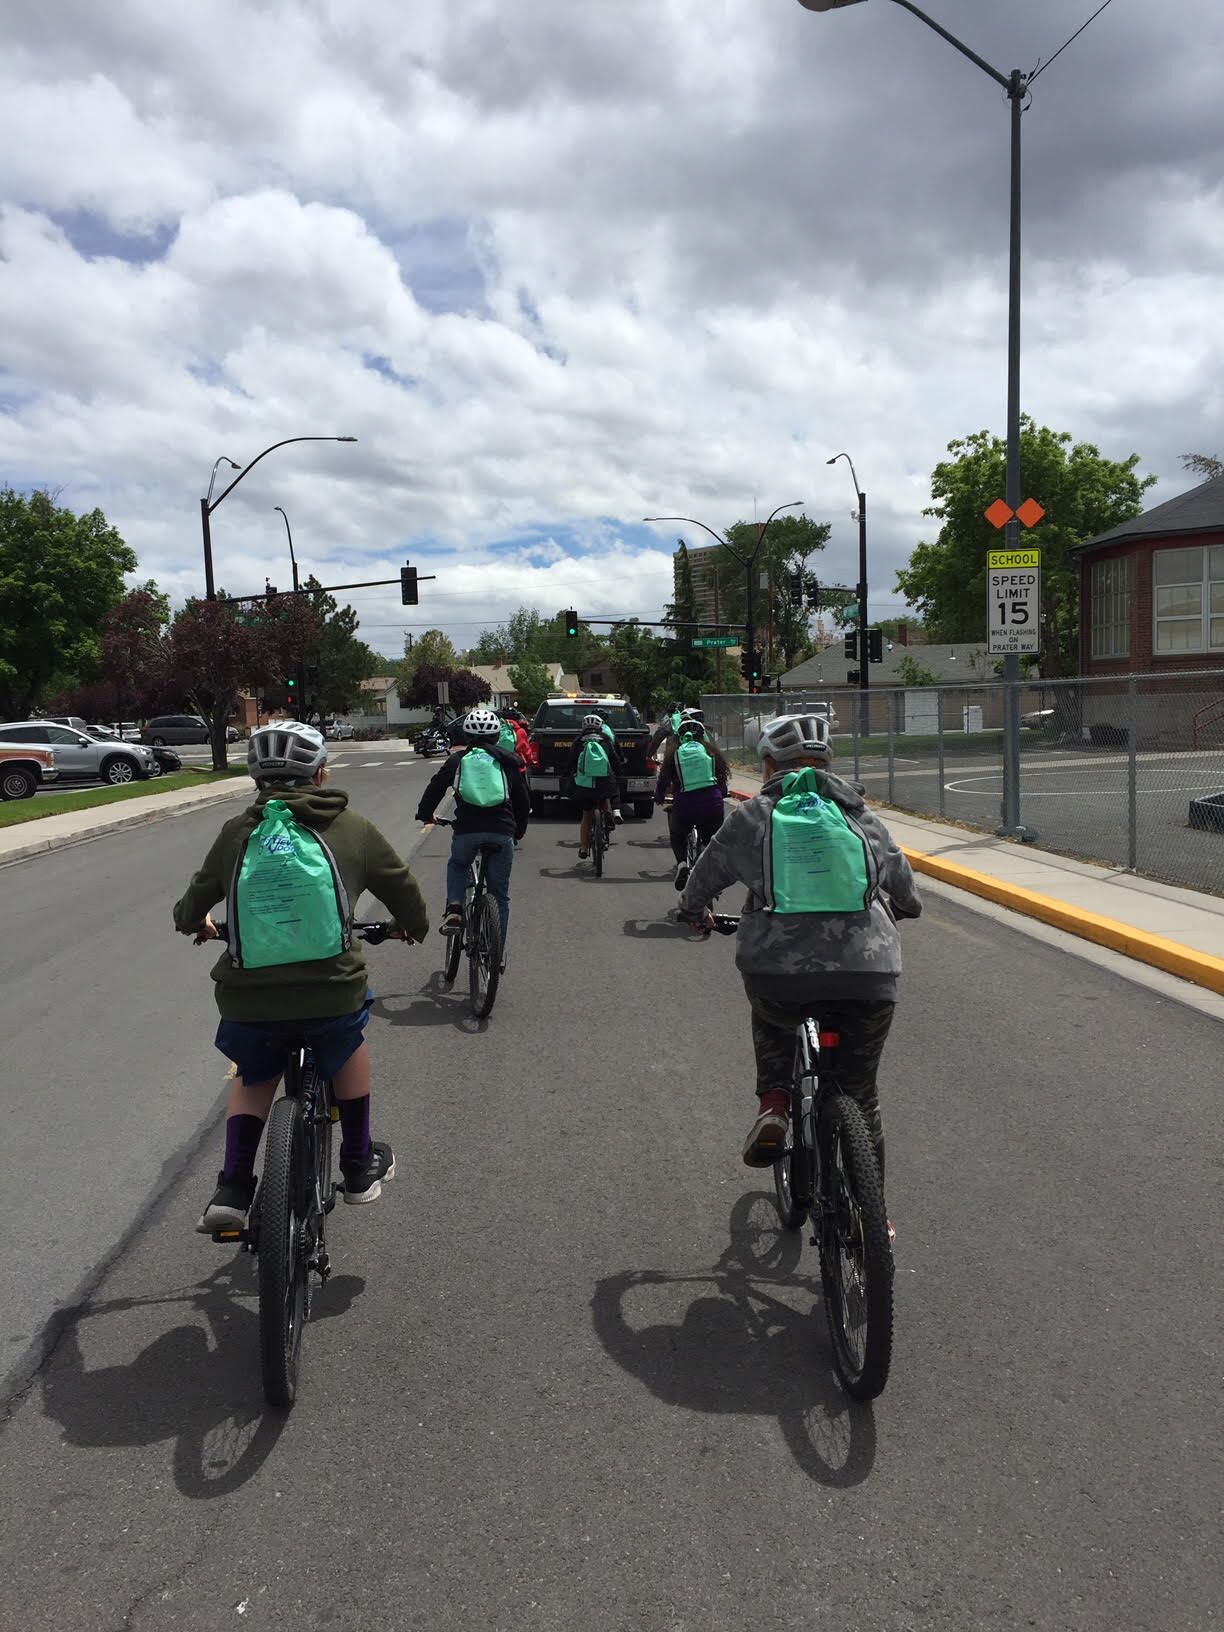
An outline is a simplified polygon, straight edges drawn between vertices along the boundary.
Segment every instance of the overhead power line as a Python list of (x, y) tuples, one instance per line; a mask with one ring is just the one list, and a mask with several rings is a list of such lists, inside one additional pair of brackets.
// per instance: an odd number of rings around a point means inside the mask
[(1029, 77), (1029, 85), (1070, 46), (1110, 4), (1112, 0), (1105, 0), (1087, 20), (1046, 62), (1040, 64), (1036, 70)]

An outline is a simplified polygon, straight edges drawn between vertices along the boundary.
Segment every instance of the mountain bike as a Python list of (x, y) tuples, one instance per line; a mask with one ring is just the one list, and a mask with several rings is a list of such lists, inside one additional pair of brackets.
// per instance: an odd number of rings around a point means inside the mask
[[(325, 1236), (325, 1223), (341, 1188), (332, 1178), (333, 1124), (340, 1118), (330, 1083), (316, 1065), (306, 1040), (292, 1044), (284, 1075), (284, 1094), (273, 1102), (265, 1133), (262, 1174), (245, 1228), (221, 1228), (211, 1238), (220, 1243), (238, 1243), (258, 1258), (259, 1338), (264, 1394), (271, 1406), (291, 1407), (297, 1395), (303, 1330), (311, 1314), (312, 1273), (324, 1284), (332, 1272)], [(352, 931), (369, 944), (378, 945), (396, 930), (393, 922), (354, 922)], [(227, 924), (217, 922), (218, 938), (228, 942)]]
[[(503, 949), (500, 914), (497, 903), (489, 891), (487, 877), (488, 857), (499, 852), (496, 845), (483, 845), (470, 865), (463, 903), (463, 925), (448, 933), (444, 975), (448, 984), (454, 984), (465, 950), (469, 961), (469, 1000), (472, 1013), (478, 1019), (485, 1019), (492, 1013), (502, 970)], [(434, 816), (434, 826), (453, 827), (453, 820)]]
[[(798, 1027), (791, 1090), (790, 1125), (782, 1152), (773, 1166), (776, 1205), (783, 1228), (798, 1231), (810, 1217), (813, 1231), (809, 1241), (819, 1249), (823, 1297), (836, 1372), (847, 1393), (856, 1400), (872, 1400), (884, 1390), (890, 1369), (893, 1329), (893, 1264), (881, 1177), (870, 1133), (858, 1103), (839, 1090), (836, 1073), (839, 1037), (809, 1017)], [(736, 915), (715, 914), (713, 931), (733, 935), (740, 923)], [(711, 931), (676, 911), (672, 921), (687, 922), (707, 939)]]

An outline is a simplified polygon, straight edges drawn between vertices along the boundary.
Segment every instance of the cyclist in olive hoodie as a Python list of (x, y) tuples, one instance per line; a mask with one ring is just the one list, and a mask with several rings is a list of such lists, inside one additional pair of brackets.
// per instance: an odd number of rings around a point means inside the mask
[[(375, 1202), (396, 1168), (390, 1145), (370, 1139), (370, 1058), (364, 1034), (371, 997), (360, 943), (355, 941), (335, 957), (253, 968), (239, 967), (226, 950), (211, 970), (220, 1015), (215, 1045), (237, 1068), (230, 1086), (224, 1163), (216, 1191), (197, 1227), (202, 1233), (243, 1225), (255, 1192), (254, 1165), (260, 1139), (293, 1041), (307, 1039), (323, 1072), (330, 1078), (339, 1108), (342, 1138), (340, 1160), (346, 1204)], [(343, 884), (346, 912), (367, 889), (393, 913), (400, 939), (422, 940), (428, 930), (427, 910), (415, 878), (379, 830), (348, 806), (344, 791), (325, 788), (327, 748), (322, 735), (310, 725), (280, 721), (251, 733), (247, 763), (258, 790), (254, 805), (227, 821), (174, 910), (174, 927), (200, 945), (218, 936), (209, 910), (229, 894), (251, 833), (262, 819), (268, 798), (282, 799), (297, 822), (324, 836)]]

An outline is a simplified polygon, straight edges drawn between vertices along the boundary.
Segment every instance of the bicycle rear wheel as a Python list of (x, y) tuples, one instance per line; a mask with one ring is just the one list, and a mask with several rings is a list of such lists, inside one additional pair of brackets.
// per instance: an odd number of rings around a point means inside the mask
[(493, 1009), (499, 982), (502, 957), (502, 943), (499, 912), (495, 902), (488, 894), (481, 894), (473, 904), (470, 930), (469, 965), (470, 1003), (473, 1014), (479, 1019), (487, 1018)]
[(820, 1125), (823, 1215), (820, 1233), (822, 1282), (835, 1367), (845, 1389), (856, 1400), (876, 1398), (886, 1386), (891, 1358), (893, 1327), (893, 1268), (880, 1175), (870, 1134), (858, 1105), (843, 1094), (833, 1094), (822, 1110)]
[(265, 1395), (271, 1406), (290, 1407), (296, 1397), (302, 1336), (305, 1319), (307, 1263), (302, 1229), (305, 1209), (304, 1138), (301, 1107), (295, 1098), (283, 1097), (274, 1102), (265, 1137), (258, 1258), (261, 1366)]
[(456, 930), (448, 933), (444, 978), (448, 984), (452, 984), (457, 976), (459, 965), (463, 955), (464, 935), (462, 930)]
[(591, 847), (595, 873), (597, 877), (602, 877), (603, 871), (604, 852), (606, 847), (606, 841), (604, 827), (604, 819), (602, 811), (597, 808), (593, 816), (592, 829), (592, 843)]
[(696, 863), (702, 848), (696, 826), (689, 829), (686, 841), (686, 864), (690, 871)]

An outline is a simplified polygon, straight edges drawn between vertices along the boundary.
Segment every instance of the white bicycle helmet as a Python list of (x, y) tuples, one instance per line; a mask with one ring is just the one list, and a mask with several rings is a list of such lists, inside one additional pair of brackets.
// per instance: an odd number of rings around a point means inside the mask
[(477, 707), (468, 712), (463, 721), (463, 735), (470, 740), (495, 739), (500, 735), (501, 721), (493, 710), (487, 707)]
[(832, 759), (828, 720), (819, 714), (782, 715), (768, 720), (762, 728), (757, 743), (757, 755), (763, 762), (767, 757), (780, 766), (806, 758), (822, 759), (827, 765)]
[(261, 780), (309, 781), (327, 760), (327, 745), (321, 732), (313, 726), (298, 721), (279, 721), (252, 731), (249, 741), (247, 755), (248, 770), (252, 777)]
[(706, 736), (706, 729), (703, 719), (696, 717), (686, 717), (681, 719), (676, 733), (678, 738), (692, 738), (702, 742)]
[(583, 729), (590, 729), (601, 730), (605, 722), (600, 714), (593, 713), (585, 715), (582, 721), (582, 725)]
[(704, 723), (704, 713), (702, 709), (692, 706), (683, 708), (680, 712), (681, 722), (682, 724), (687, 721)]

